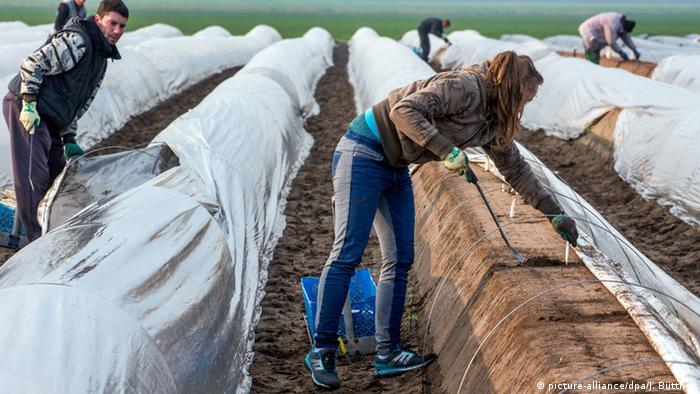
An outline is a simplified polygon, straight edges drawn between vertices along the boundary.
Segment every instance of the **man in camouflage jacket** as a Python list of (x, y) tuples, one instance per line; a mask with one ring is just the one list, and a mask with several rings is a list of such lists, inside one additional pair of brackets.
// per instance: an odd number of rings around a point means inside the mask
[(30, 241), (41, 236), (41, 229), (36, 216), (39, 203), (57, 175), (63, 170), (67, 159), (85, 154), (76, 142), (77, 121), (87, 111), (97, 92), (105, 75), (108, 59), (121, 59), (120, 55), (115, 45), (123, 33), (128, 19), (128, 9), (122, 0), (102, 0), (96, 14), (86, 19), (72, 18), (63, 29), (52, 35), (46, 43), (23, 61), (19, 72), (9, 84), (9, 90), (3, 101), (3, 113), (9, 129), (14, 181), (17, 203), (17, 216), (20, 220)]

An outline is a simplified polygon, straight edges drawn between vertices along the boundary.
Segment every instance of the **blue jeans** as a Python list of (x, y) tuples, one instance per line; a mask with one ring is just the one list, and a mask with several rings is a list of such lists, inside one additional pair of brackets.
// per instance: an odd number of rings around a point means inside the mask
[(340, 141), (333, 156), (332, 168), (335, 203), (335, 240), (332, 250), (321, 275), (317, 303), (315, 346), (319, 348), (337, 348), (338, 323), (347, 294), (350, 280), (356, 268), (360, 265), (373, 223), (382, 251), (382, 268), (377, 288), (375, 323), (378, 354), (387, 354), (400, 342), (400, 328), (406, 295), (408, 272), (414, 259), (414, 204), (412, 184), (407, 168), (392, 168), (383, 155), (381, 144), (350, 129)]

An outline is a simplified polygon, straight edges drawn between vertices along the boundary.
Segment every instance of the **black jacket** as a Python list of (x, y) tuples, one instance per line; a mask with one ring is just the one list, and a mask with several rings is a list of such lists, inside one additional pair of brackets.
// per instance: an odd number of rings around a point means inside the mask
[[(80, 34), (84, 41), (86, 49), (83, 55), (73, 68), (60, 74), (45, 76), (40, 86), (37, 101), (37, 109), (43, 121), (45, 121), (50, 131), (56, 133), (70, 125), (78, 115), (80, 111), (92, 97), (96, 88), (101, 82), (104, 76), (109, 58), (116, 59), (121, 58), (116, 47), (108, 42), (92, 18), (85, 19), (73, 18), (66, 25), (64, 29), (54, 34), (49, 41), (64, 31), (72, 31)], [(21, 74), (18, 74), (10, 83), (8, 87), (16, 96), (20, 96)]]

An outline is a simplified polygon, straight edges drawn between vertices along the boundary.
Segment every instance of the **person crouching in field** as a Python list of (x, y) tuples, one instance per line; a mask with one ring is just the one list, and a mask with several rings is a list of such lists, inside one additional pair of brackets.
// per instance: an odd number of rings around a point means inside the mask
[(628, 56), (617, 43), (618, 38), (621, 38), (626, 45), (632, 50), (637, 60), (640, 58), (640, 54), (632, 40), (630, 34), (633, 30), (635, 26), (635, 21), (629, 20), (623, 14), (612, 12), (597, 14), (583, 22), (579, 27), (579, 33), (583, 39), (586, 59), (596, 64), (599, 64), (600, 58), (600, 52), (605, 46), (609, 46), (614, 51), (624, 60), (628, 60)]
[(86, 19), (72, 18), (62, 29), (51, 36), (48, 42), (23, 61), (19, 72), (8, 85), (9, 90), (3, 100), (3, 114), (9, 129), (14, 183), (17, 201), (17, 213), (30, 242), (41, 236), (41, 229), (36, 216), (38, 204), (56, 177), (63, 169), (68, 158), (85, 154), (76, 142), (77, 121), (87, 111), (101, 84), (107, 68), (107, 59), (121, 59), (116, 45), (123, 33), (129, 16), (128, 7), (120, 0), (101, 0), (96, 14)]
[(449, 46), (450, 42), (444, 35), (444, 29), (450, 26), (450, 20), (431, 17), (423, 20), (417, 29), (420, 41), (420, 50), (419, 56), (426, 62), (428, 62), (431, 48), (429, 34), (432, 34), (444, 40)]
[(407, 168), (408, 164), (441, 161), (448, 170), (462, 173), (472, 183), (475, 178), (463, 149), (467, 147), (483, 147), (508, 182), (530, 204), (551, 218), (551, 223), (561, 236), (575, 246), (578, 235), (576, 226), (536, 178), (513, 142), (520, 126), (520, 118), (526, 103), (532, 100), (543, 80), (530, 58), (511, 51), (501, 53), (485, 64), (439, 73), (390, 92), (387, 98), (353, 120), (337, 146), (331, 162), (335, 202), (335, 242), (321, 274), (318, 293), (314, 345), (304, 360), (315, 384), (327, 388), (339, 388), (340, 382), (335, 365), (338, 323), (348, 291), (349, 283), (363, 255), (373, 223), (382, 251), (383, 264), (377, 288), (375, 323), (377, 344), (374, 373), (379, 376), (388, 376), (423, 367), (435, 359), (435, 355), (418, 355), (401, 344), (400, 329), (406, 293), (408, 272), (414, 259), (414, 204), (411, 178)]

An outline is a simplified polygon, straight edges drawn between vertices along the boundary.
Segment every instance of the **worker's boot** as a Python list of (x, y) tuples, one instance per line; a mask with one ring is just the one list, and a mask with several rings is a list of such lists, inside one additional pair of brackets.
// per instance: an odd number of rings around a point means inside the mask
[(380, 376), (391, 376), (426, 366), (436, 358), (436, 354), (429, 354), (424, 356), (420, 356), (414, 352), (404, 348), (398, 344), (392, 352), (385, 356), (376, 355), (375, 360), (375, 375)]
[(317, 350), (313, 347), (305, 359), (305, 364), (311, 373), (313, 382), (318, 386), (330, 389), (335, 389), (340, 387), (340, 380), (338, 376), (335, 363), (336, 359), (336, 351), (333, 349), (325, 349)]

